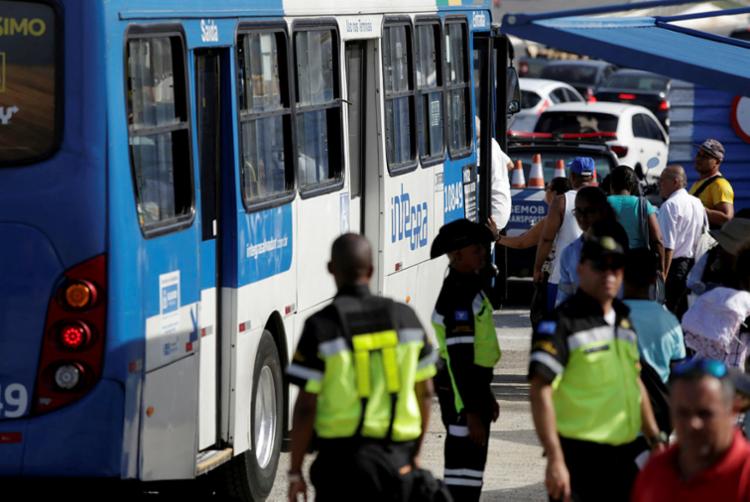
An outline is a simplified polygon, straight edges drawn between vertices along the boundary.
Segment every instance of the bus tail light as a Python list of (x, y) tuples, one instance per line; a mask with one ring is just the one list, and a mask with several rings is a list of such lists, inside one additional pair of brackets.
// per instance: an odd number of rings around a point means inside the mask
[(106, 255), (100, 255), (73, 267), (65, 272), (62, 280), (53, 293), (48, 306), (36, 383), (32, 414), (42, 414), (62, 407), (79, 399), (92, 389), (101, 376), (104, 358), (106, 318)]

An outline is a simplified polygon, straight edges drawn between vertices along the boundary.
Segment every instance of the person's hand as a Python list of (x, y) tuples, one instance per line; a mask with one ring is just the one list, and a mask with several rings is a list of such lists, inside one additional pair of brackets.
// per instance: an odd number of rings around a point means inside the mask
[(291, 473), (289, 475), (288, 502), (298, 502), (298, 498), (301, 494), (303, 502), (307, 502), (307, 486), (303, 476), (299, 473), (295, 474)]
[(535, 268), (533, 274), (533, 281), (536, 283), (542, 283), (543, 281), (543, 273), (541, 269), (539, 269)]
[(487, 429), (478, 413), (471, 412), (467, 412), (466, 415), (470, 439), (476, 444), (480, 446), (483, 446), (487, 444)]
[(493, 238), (494, 241), (498, 241), (500, 237), (500, 233), (496, 223), (495, 222), (491, 215), (487, 221), (486, 225), (488, 229), (492, 232)]
[(492, 422), (496, 422), (499, 417), (500, 409), (499, 404), (496, 399), (495, 401), (493, 398), (492, 418)]
[(650, 449), (652, 454), (654, 454), (662, 452), (666, 450), (668, 446), (667, 444), (660, 442), (656, 442)]
[(563, 458), (548, 461), (545, 476), (545, 486), (550, 497), (556, 500), (562, 500), (565, 502), (570, 502), (571, 498), (571, 489), (569, 472)]

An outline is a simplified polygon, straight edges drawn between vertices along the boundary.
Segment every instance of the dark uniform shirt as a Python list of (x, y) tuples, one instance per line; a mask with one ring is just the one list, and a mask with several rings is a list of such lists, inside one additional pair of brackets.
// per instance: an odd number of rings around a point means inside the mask
[[(450, 267), (448, 275), (445, 279), (435, 307), (435, 312), (442, 317), (441, 322), (445, 327), (446, 352), (449, 360), (451, 376), (463, 403), (464, 410), (468, 412), (491, 413), (495, 398), (491, 390), (494, 368), (475, 365), (475, 347), (474, 343), (475, 327), (474, 305), (478, 298), (482, 298), (483, 278), (475, 274), (462, 274)], [(443, 375), (449, 370), (444, 361), (439, 370)], [(446, 354), (440, 353), (445, 360)]]

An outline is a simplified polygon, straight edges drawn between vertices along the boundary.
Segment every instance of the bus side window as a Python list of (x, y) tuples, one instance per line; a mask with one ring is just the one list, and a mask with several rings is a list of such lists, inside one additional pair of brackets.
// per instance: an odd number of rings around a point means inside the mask
[(466, 22), (449, 19), (446, 24), (446, 61), (447, 71), (446, 88), (448, 96), (448, 146), (452, 158), (466, 157), (471, 151), (472, 136), (470, 86), (468, 66), (468, 32)]
[(241, 80), (239, 88), (240, 110), (240, 133), (242, 193), (246, 209), (256, 208), (269, 202), (287, 198), (293, 194), (294, 180), (294, 168), (291, 139), (291, 113), (288, 84), (287, 46), (286, 37), (283, 31), (266, 32), (250, 31), (239, 34), (237, 51)]
[(412, 28), (409, 21), (388, 21), (384, 30), (382, 56), (383, 60), (383, 74), (385, 94), (385, 113), (386, 155), (389, 171), (394, 174), (416, 168), (416, 149), (414, 115), (414, 88), (412, 42)]
[(126, 69), (127, 79), (129, 145), (137, 202), (137, 208), (140, 226), (147, 237), (161, 230), (175, 230), (191, 223), (194, 214), (193, 205), (194, 201), (187, 106), (184, 48), (181, 37), (154, 34), (131, 36), (127, 43)]
[(439, 20), (419, 22), (415, 28), (416, 34), (417, 114), (419, 150), (420, 159), (423, 166), (443, 161), (445, 145), (444, 139), (443, 114), (444, 107), (443, 98), (443, 89), (441, 31)]
[(303, 195), (313, 190), (316, 195), (322, 190), (338, 188), (343, 181), (343, 164), (342, 115), (340, 97), (338, 49), (337, 31), (330, 29), (321, 29), (316, 27), (297, 31), (294, 35), (297, 92), (296, 99), (296, 138), (299, 186)]

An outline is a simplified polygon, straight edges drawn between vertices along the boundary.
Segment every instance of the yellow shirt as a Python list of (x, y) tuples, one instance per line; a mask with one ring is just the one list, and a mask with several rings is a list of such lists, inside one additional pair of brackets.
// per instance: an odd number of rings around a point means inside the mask
[[(718, 204), (723, 203), (733, 204), (734, 197), (734, 193), (730, 183), (723, 177), (712, 182), (699, 196), (699, 198), (704, 206), (709, 209), (714, 209)], [(697, 180), (691, 187), (689, 191), (690, 194), (694, 194), (697, 190), (706, 180)]]

